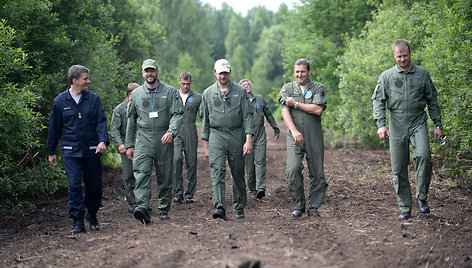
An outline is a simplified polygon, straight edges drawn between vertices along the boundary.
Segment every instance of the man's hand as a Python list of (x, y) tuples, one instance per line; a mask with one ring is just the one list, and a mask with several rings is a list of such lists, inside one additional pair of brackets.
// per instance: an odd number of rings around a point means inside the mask
[(55, 154), (53, 155), (48, 155), (48, 159), (49, 163), (52, 167), (56, 167), (57, 165), (58, 164), (56, 155)]
[(100, 153), (105, 153), (107, 149), (107, 147), (105, 143), (104, 142), (100, 142), (97, 146), (97, 148), (95, 154)]
[(384, 140), (388, 138), (390, 135), (389, 131), (388, 131), (387, 127), (383, 126), (383, 127), (378, 128), (377, 134), (378, 133), (380, 139)]
[(124, 144), (121, 144), (119, 147), (119, 153), (122, 154), (126, 154), (126, 148)]
[(280, 134), (279, 133), (275, 133), (274, 135), (274, 139), (277, 140), (279, 139)]
[(291, 131), (291, 133), (296, 145), (302, 145), (304, 142), (303, 135), (297, 130), (293, 130), (295, 131)]
[(296, 100), (292, 97), (286, 97), (285, 100), (285, 104), (290, 107), (294, 107), (296, 102)]
[(443, 135), (443, 133), (442, 129), (438, 128), (435, 128), (434, 131), (434, 136), (435, 140), (439, 140)]
[(161, 141), (161, 143), (164, 144), (170, 144), (172, 142), (173, 138), (173, 137), (172, 133), (168, 132), (167, 132), (162, 136)]
[(243, 156), (252, 154), (252, 149), (253, 151), (252, 144), (252, 134), (246, 134), (246, 141), (244, 145), (243, 146)]
[(134, 156), (135, 151), (134, 148), (135, 147), (131, 147), (129, 148), (128, 149), (127, 147), (126, 152), (128, 159), (132, 161)]
[(209, 141), (207, 140), (203, 140), (204, 153), (205, 157), (209, 158), (207, 157), (209, 157)]

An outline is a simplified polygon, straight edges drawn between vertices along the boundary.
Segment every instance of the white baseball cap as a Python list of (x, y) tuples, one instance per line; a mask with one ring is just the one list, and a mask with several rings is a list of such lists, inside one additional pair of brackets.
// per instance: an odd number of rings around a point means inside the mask
[(226, 72), (230, 72), (231, 70), (229, 62), (225, 59), (220, 59), (216, 61), (214, 65), (214, 69), (217, 73)]

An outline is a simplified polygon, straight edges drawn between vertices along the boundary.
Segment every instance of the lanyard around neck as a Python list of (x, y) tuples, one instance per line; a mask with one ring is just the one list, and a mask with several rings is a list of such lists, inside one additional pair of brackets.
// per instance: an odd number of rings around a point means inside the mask
[(153, 92), (154, 92), (152, 99), (151, 96), (151, 91), (147, 87), (146, 85), (147, 92), (149, 96), (150, 100), (151, 98), (151, 103), (152, 111), (154, 111), (155, 98), (157, 94), (157, 90), (159, 86), (160, 85), (158, 85)]

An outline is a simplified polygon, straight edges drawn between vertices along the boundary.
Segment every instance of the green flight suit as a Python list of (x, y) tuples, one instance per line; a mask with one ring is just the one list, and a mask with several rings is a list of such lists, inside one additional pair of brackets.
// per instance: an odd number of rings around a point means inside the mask
[(289, 109), (295, 126), (302, 135), (304, 142), (302, 145), (296, 145), (291, 132), (287, 130), (287, 153), (286, 176), (288, 188), (289, 192), (294, 203), (294, 209), (305, 211), (306, 205), (303, 177), (302, 171), (304, 167), (302, 162), (305, 154), (308, 167), (309, 182), (308, 189), (308, 212), (315, 211), (321, 206), (326, 190), (326, 184), (323, 163), (324, 165), (324, 146), (323, 133), (321, 121), (321, 116), (310, 114), (286, 105), (285, 102), (286, 97), (293, 97), (298, 103), (315, 104), (320, 106), (325, 110), (327, 106), (327, 100), (324, 86), (316, 82), (310, 81), (307, 85), (305, 94), (296, 81), (285, 84), (279, 94), (279, 99), (282, 109)]
[[(113, 111), (111, 119), (111, 135), (114, 140), (118, 146), (125, 144), (126, 131), (127, 125), (127, 102), (123, 100), (123, 102), (116, 106)], [(134, 193), (134, 189), (136, 181), (133, 172), (132, 161), (128, 159), (128, 158), (125, 152), (124, 154), (120, 154), (122, 163), (122, 170), (123, 174), (124, 188), (126, 200), (130, 206), (136, 206)]]
[(225, 97), (221, 95), (221, 91), (216, 83), (209, 87), (203, 92), (202, 108), (202, 140), (209, 140), (209, 161), (211, 170), (212, 188), (212, 201), (215, 208), (223, 207), (226, 210), (225, 201), (225, 189), (226, 159), (227, 157), (232, 175), (232, 198), (233, 210), (236, 212), (243, 211), (247, 201), (245, 180), (244, 175), (244, 167), (243, 146), (246, 140), (245, 134), (254, 134), (253, 125), (253, 109), (250, 103), (245, 89), (232, 81), (229, 81), (230, 84), (227, 93)]
[(184, 108), (184, 115), (179, 133), (174, 140), (174, 170), (173, 175), (174, 179), (173, 184), (173, 189), (175, 194), (184, 194), (183, 176), (182, 173), (184, 154), (187, 168), (187, 185), (185, 195), (188, 198), (193, 196), (195, 192), (197, 179), (197, 158), (198, 138), (196, 124), (195, 124), (197, 112), (199, 112), (200, 106), (202, 100), (201, 95), (191, 90), (190, 89)]
[(266, 190), (266, 151), (267, 139), (264, 125), (265, 121), (265, 117), (273, 129), (275, 134), (278, 134), (280, 131), (274, 118), (262, 95), (253, 94), (254, 98), (250, 100), (254, 110), (254, 126), (253, 149), (253, 154), (247, 155), (245, 157), (245, 163), (246, 177), (249, 190), (252, 195), (256, 195), (257, 190)]
[(409, 145), (411, 144), (414, 150), (413, 156), (416, 166), (415, 182), (416, 186), (416, 199), (426, 200), (430, 183), (432, 166), (427, 124), (427, 116), (425, 110), (427, 104), (429, 115), (437, 127), (442, 127), (440, 107), (437, 102), (437, 92), (426, 69), (412, 63), (410, 70), (406, 72), (400, 69), (397, 65), (382, 73), (372, 97), (373, 103), (373, 116), (378, 128), (386, 126), (386, 115), (385, 108), (389, 108), (390, 157), (391, 161), (393, 182), (400, 210), (404, 212), (411, 211), (412, 204), (411, 191), (408, 177)]
[(159, 81), (157, 89), (150, 92), (145, 83), (131, 92), (131, 100), (128, 107), (128, 118), (126, 138), (126, 148), (134, 147), (135, 151), (133, 162), (134, 175), (136, 179), (136, 186), (134, 192), (137, 206), (149, 210), (151, 209), (149, 202), (151, 197), (151, 182), (152, 168), (154, 164), (156, 174), (159, 200), (158, 213), (163, 213), (167, 214), (171, 206), (172, 190), (173, 143), (167, 144), (162, 144), (161, 139), (166, 132), (170, 132), (175, 137), (178, 133), (183, 116), (183, 107), (176, 90), (172, 87)]

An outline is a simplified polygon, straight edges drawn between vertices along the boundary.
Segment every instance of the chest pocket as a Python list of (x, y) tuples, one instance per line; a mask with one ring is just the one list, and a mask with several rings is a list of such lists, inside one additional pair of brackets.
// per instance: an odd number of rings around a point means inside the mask
[(192, 99), (191, 103), (188, 99), (185, 105), (184, 110), (192, 113), (196, 111), (198, 107), (197, 108), (197, 104), (195, 100), (193, 99)]
[(65, 120), (66, 118), (65, 122), (67, 119), (73, 118), (75, 114), (75, 111), (72, 109), (67, 109), (65, 110), (62, 111), (62, 116)]
[(300, 92), (293, 92), (293, 96), (292, 97), (296, 100), (294, 101), (305, 103), (305, 99), (303, 94)]
[(154, 108), (156, 109), (157, 107), (157, 111), (160, 113), (164, 111), (164, 110), (168, 110), (170, 100), (168, 96), (164, 95), (165, 96), (156, 96), (156, 105), (158, 106)]
[(94, 110), (89, 108), (90, 109), (85, 109), (84, 114), (85, 117), (88, 122), (95, 122), (96, 116), (95, 117), (95, 112)]
[(389, 90), (387, 92), (389, 97), (388, 100), (388, 108), (392, 110), (398, 109), (401, 105), (401, 104), (404, 99), (405, 91), (404, 93), (405, 84), (403, 79), (398, 77), (394, 77), (389, 81), (388, 86)]
[[(240, 126), (242, 125), (241, 102), (241, 97), (238, 95), (232, 95), (227, 99), (227, 118), (229, 127), (235, 127)], [(228, 102), (229, 99), (230, 102)]]
[(214, 96), (211, 100), (211, 108), (214, 113), (218, 114), (222, 114), (225, 112), (225, 108), (226, 104), (225, 101), (224, 101), (217, 96)]

